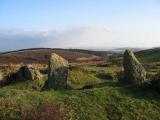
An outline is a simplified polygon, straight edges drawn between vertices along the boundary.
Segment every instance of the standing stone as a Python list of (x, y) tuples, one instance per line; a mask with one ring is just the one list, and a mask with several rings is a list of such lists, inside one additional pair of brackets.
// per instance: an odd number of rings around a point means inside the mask
[(69, 69), (69, 65), (68, 61), (65, 60), (65, 59), (54, 53), (52, 53), (51, 56), (49, 63), (49, 67), (48, 80), (48, 86), (49, 88), (60, 89), (65, 89), (67, 86), (67, 81)]
[(123, 78), (125, 82), (135, 84), (141, 84), (145, 82), (146, 78), (146, 72), (142, 65), (140, 63), (135, 56), (134, 53), (128, 50), (126, 50), (124, 54), (124, 59), (123, 63), (124, 69), (124, 78)]

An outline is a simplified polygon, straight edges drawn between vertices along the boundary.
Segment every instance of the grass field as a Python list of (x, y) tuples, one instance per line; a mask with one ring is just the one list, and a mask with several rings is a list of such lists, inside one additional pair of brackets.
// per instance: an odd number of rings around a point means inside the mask
[[(64, 91), (45, 90), (41, 91), (45, 82), (47, 79), (47, 77), (41, 80), (36, 80), (32, 81), (30, 80), (23, 82), (15, 83), (5, 87), (1, 88), (0, 93), (0, 119), (5, 120), (42, 120), (46, 119), (49, 120), (112, 120), (160, 120), (160, 98), (159, 93), (150, 89), (141, 88), (133, 86), (120, 85), (116, 77), (117, 72), (121, 71), (121, 67), (119, 67), (111, 63), (106, 65), (104, 64), (107, 62), (101, 63), (91, 62), (93, 63), (78, 63), (74, 64), (77, 68), (70, 71), (69, 79), (68, 84), (68, 89)], [(93, 85), (93, 89), (83, 89), (85, 85), (89, 85)]]

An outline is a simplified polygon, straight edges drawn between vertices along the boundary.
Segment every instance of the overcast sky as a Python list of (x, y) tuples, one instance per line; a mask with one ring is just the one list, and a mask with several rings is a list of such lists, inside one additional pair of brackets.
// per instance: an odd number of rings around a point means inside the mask
[(58, 48), (63, 47), (76, 47), (116, 47), (156, 47), (160, 46), (160, 4), (159, 0), (0, 0), (0, 50), (12, 50), (25, 48), (42, 47), (54, 47)]

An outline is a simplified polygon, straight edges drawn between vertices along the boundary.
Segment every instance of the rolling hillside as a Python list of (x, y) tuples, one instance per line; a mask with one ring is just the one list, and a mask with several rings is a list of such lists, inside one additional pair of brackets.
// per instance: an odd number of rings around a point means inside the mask
[(32, 49), (25, 49), (16, 51), (6, 52), (4, 53), (0, 53), (0, 61), (1, 65), (3, 63), (47, 63), (49, 59), (50, 55), (52, 52), (56, 53), (60, 55), (66, 59), (70, 62), (78, 62), (95, 61), (103, 59), (99, 57), (91, 54), (84, 53), (73, 51), (69, 51), (61, 49), (42, 48), (34, 48)]
[(139, 58), (140, 61), (145, 62), (160, 62), (160, 48), (155, 48), (153, 49), (152, 49), (140, 51), (136, 53)]
[[(147, 63), (160, 62), (160, 48), (155, 48), (151, 49), (143, 50), (136, 52), (134, 52), (136, 56), (140, 61), (142, 63)], [(111, 56), (112, 60), (117, 61), (117, 62), (121, 62), (122, 64), (123, 58), (123, 54), (119, 54)], [(118, 61), (117, 60), (118, 58)]]
[[(122, 84), (119, 80), (119, 76), (116, 74), (121, 72), (122, 68), (117, 62), (121, 61), (123, 60), (118, 58), (123, 56), (113, 56), (110, 63), (105, 61), (97, 62), (71, 63), (71, 65), (67, 83), (67, 90), (60, 90), (44, 89), (47, 79), (47, 73), (41, 71), (47, 68), (40, 69), (44, 78), (35, 80), (15, 81), (14, 82), (1, 87), (0, 94), (0, 120), (45, 120), (43, 119), (50, 120), (159, 120), (160, 116), (159, 112), (160, 110), (160, 98), (159, 94), (160, 93), (149, 87), (138, 87), (140, 86)], [(49, 58), (49, 54), (52, 52), (59, 54), (64, 57), (71, 62), (82, 60), (100, 60), (101, 58), (93, 55), (77, 52), (70, 51), (59, 49), (43, 49), (40, 48), (36, 49), (30, 49), (10, 52), (0, 54), (0, 62), (13, 62), (17, 63), (21, 61), (28, 63), (29, 62), (46, 63)], [(157, 54), (160, 55), (156, 48), (151, 50), (147, 50), (136, 53), (139, 58), (144, 61), (155, 61), (152, 56), (156, 56), (156, 60), (159, 61)], [(9, 72), (11, 70), (9, 66)]]
[(118, 53), (119, 52), (109, 51), (100, 51), (90, 50), (76, 49), (66, 49), (67, 51), (78, 52), (84, 53), (91, 54), (102, 57), (106, 57), (114, 55), (117, 55)]

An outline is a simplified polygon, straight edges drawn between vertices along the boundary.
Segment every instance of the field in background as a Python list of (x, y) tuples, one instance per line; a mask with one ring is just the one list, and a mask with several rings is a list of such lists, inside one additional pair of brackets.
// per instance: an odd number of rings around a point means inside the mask
[(33, 49), (27, 49), (16, 51), (9, 52), (3, 53), (0, 54), (0, 63), (5, 64), (11, 63), (13, 64), (18, 63), (18, 64), (22, 63), (33, 64), (48, 64), (48, 63), (50, 56), (51, 53), (56, 53), (68, 60), (70, 62), (81, 62), (94, 61), (98, 61), (102, 59), (101, 57), (96, 56), (92, 54), (83, 53), (79, 52), (74, 52), (61, 49), (57, 49), (43, 48), (37, 48)]
[(155, 62), (160, 62), (160, 48), (154, 48), (156, 49), (151, 49), (137, 52), (137, 56), (139, 56), (139, 59), (143, 62), (152, 62), (150, 63)]

